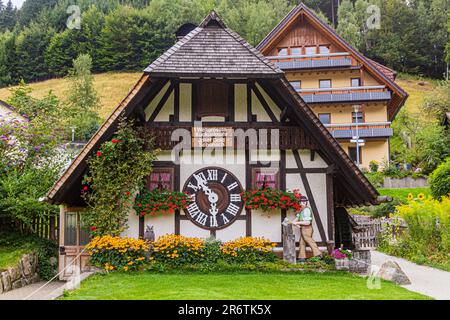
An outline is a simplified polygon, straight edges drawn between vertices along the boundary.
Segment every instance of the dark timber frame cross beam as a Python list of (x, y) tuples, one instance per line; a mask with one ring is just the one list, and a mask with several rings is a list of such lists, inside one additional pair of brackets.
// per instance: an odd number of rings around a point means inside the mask
[(320, 236), (321, 236), (322, 241), (326, 243), (327, 239), (323, 225), (316, 205), (314, 197), (312, 193), (306, 173), (303, 170), (305, 169), (301, 160), (298, 150), (292, 150), (295, 160), (297, 165), (300, 170), (299, 174), (300, 174), (310, 205), (313, 212), (314, 218), (316, 222)]

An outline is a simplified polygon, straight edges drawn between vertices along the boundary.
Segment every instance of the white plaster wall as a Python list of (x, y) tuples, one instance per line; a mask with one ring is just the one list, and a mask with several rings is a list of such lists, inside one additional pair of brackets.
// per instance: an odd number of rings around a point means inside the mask
[[(174, 100), (174, 96), (173, 91), (170, 96), (157, 116), (155, 120), (156, 121), (169, 121), (169, 115), (174, 113), (173, 112)], [(144, 111), (146, 115), (146, 120), (148, 121), (153, 112), (156, 108), (158, 104), (161, 100), (163, 96), (166, 92), (170, 84), (168, 82), (163, 88), (149, 104), (145, 109)]]
[[(236, 220), (235, 222), (228, 227), (223, 229), (219, 230), (216, 231), (216, 238), (224, 242), (232, 240), (246, 235), (246, 224), (245, 220)], [(242, 212), (245, 214), (245, 211)]]
[(190, 84), (180, 83), (180, 121), (191, 121), (192, 107), (192, 85)]
[[(309, 150), (299, 150), (300, 157), (305, 168), (326, 168), (328, 167), (327, 163), (323, 160), (317, 152), (316, 152), (314, 157), (314, 161), (311, 161), (311, 151)], [(297, 166), (292, 150), (287, 150), (286, 153), (286, 168), (297, 168)]]
[[(268, 104), (270, 108), (276, 117), (278, 121), (280, 120), (281, 112), (281, 111), (277, 105), (275, 103), (269, 96), (262, 87), (260, 87), (257, 83), (256, 86), (258, 88), (264, 99)], [(264, 111), (265, 113), (265, 110)]]
[(128, 219), (128, 223), (127, 221), (128, 228), (122, 232), (121, 236), (124, 237), (139, 238), (139, 218), (136, 213), (134, 209), (129, 210)]
[(154, 227), (155, 237), (156, 239), (160, 236), (167, 234), (173, 234), (175, 231), (175, 218), (173, 214), (168, 214), (170, 215), (162, 215), (153, 217), (151, 216), (146, 216), (145, 218), (144, 227), (144, 231), (145, 231), (147, 224), (148, 226), (152, 226)]
[(273, 212), (270, 216), (260, 210), (252, 210), (252, 236), (257, 237), (264, 237), (274, 242), (281, 242), (281, 210)]
[(247, 92), (246, 85), (244, 84), (235, 84), (235, 121), (247, 121)]

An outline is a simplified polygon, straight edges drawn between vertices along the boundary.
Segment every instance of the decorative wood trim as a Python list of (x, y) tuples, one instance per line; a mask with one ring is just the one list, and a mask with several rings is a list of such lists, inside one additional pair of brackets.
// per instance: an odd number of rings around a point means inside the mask
[(192, 98), (191, 105), (191, 123), (193, 123), (198, 120), (197, 117), (197, 113), (198, 99), (197, 95), (198, 87), (198, 81), (194, 82), (193, 81), (191, 88), (191, 100)]
[(235, 87), (234, 83), (229, 83), (228, 100), (228, 117), (227, 122), (234, 122), (235, 120)]
[(269, 116), (272, 122), (276, 123), (279, 122), (267, 102), (264, 98), (259, 90), (256, 85), (252, 83), (251, 86), (252, 89), (258, 99), (266, 112)]
[(142, 239), (144, 238), (144, 233), (145, 221), (145, 217), (143, 216), (139, 216), (139, 238)]
[(176, 123), (178, 123), (180, 118), (180, 85), (179, 81), (174, 81), (174, 119)]
[(251, 123), (253, 119), (252, 115), (252, 95), (251, 84), (247, 83), (247, 87), (246, 85), (247, 91), (247, 120), (250, 124)]
[(167, 89), (165, 93), (159, 102), (157, 106), (150, 117), (148, 121), (149, 123), (154, 122), (154, 121), (167, 101), (174, 89), (174, 83), (172, 82)]
[(328, 169), (329, 168), (301, 168), (303, 169), (295, 168), (286, 168), (286, 172), (287, 174), (302, 173), (323, 173), (323, 174), (327, 173)]
[(327, 219), (328, 227), (328, 240), (330, 241), (334, 240), (334, 194), (333, 177), (332, 173), (327, 173), (326, 178), (327, 205), (327, 209), (328, 221)]
[[(306, 173), (302, 172), (304, 173), (300, 173), (301, 178), (309, 201), (310, 202), (313, 213), (322, 241), (326, 243), (327, 240), (323, 225), (316, 204), (307, 178)], [(298, 150), (292, 150), (295, 160), (299, 169), (304, 169)]]
[[(178, 208), (176, 211), (175, 209), (174, 220), (174, 232), (176, 235), (180, 235), (180, 211)], [(180, 191), (180, 165), (178, 164), (179, 165), (174, 165), (175, 171), (175, 176), (174, 174), (175, 179), (174, 184), (175, 185), (174, 190), (176, 191)]]
[(315, 150), (311, 150), (310, 153), (310, 160), (312, 163), (315, 159)]
[[(286, 191), (286, 150), (280, 150), (280, 160), (279, 164), (280, 168), (280, 189), (284, 191)], [(287, 210), (282, 208), (281, 213), (281, 219), (280, 223), (282, 223), (287, 216)], [(283, 230), (282, 226), (280, 226), (281, 230), (281, 235), (283, 234)]]
[[(248, 146), (248, 140), (246, 140), (245, 158), (246, 160), (245, 170), (246, 180), (246, 189), (248, 190), (251, 188), (252, 184), (252, 167), (250, 164), (250, 152)], [(245, 209), (246, 213), (246, 236), (248, 237), (252, 236), (252, 210), (250, 209)]]

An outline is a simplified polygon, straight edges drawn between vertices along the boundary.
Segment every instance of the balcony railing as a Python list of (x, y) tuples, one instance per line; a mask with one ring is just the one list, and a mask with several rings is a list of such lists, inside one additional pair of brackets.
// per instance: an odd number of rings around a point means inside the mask
[(316, 103), (339, 102), (352, 102), (375, 101), (387, 101), (391, 99), (391, 93), (387, 91), (385, 86), (361, 86), (357, 87), (326, 88), (319, 88), (301, 89), (297, 90), (300, 94), (306, 103)]
[[(324, 125), (331, 133), (334, 138), (346, 139), (350, 139), (355, 136), (359, 136), (360, 138), (381, 137), (389, 137), (393, 135), (393, 130), (390, 126), (392, 122), (365, 122), (363, 123), (359, 123), (327, 124)], [(358, 131), (356, 131), (356, 127), (358, 127)]]
[(320, 68), (338, 68), (345, 67), (358, 66), (357, 61), (351, 58), (349, 53), (342, 52), (338, 53), (319, 54), (309, 55), (295, 55), (273, 56), (268, 56), (267, 58), (276, 64), (280, 69), (285, 70), (313, 69)]

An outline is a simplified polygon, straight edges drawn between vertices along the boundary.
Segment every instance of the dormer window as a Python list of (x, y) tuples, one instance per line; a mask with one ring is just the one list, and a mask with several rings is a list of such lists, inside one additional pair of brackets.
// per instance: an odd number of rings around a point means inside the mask
[(316, 53), (316, 47), (314, 46), (307, 46), (309, 47), (305, 47), (305, 54), (308, 55), (315, 55)]
[(278, 56), (287, 56), (288, 54), (288, 49), (286, 48), (279, 48), (278, 51)]
[(330, 52), (330, 50), (328, 46), (321, 45), (320, 47), (319, 45), (319, 53), (322, 54), (329, 54)]

